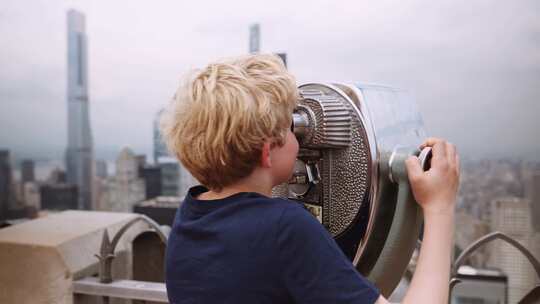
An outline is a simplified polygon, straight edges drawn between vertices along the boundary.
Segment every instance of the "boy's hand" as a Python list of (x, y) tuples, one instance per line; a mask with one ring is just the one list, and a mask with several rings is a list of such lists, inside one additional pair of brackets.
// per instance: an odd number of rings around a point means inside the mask
[(414, 197), (423, 210), (424, 214), (451, 214), (454, 210), (459, 180), (460, 169), (459, 158), (454, 145), (439, 138), (428, 138), (419, 148), (432, 147), (432, 151), (431, 168), (424, 172), (417, 157), (411, 155), (406, 161), (406, 165), (409, 179)]

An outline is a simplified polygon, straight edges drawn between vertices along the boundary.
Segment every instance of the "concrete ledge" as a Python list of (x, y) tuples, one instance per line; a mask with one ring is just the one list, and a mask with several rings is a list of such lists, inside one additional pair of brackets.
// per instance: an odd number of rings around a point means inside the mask
[[(131, 213), (121, 213), (86, 211), (67, 211), (0, 229), (0, 303), (36, 304), (43, 303), (73, 304), (74, 300), (72, 286), (75, 279), (96, 275), (98, 270), (97, 259), (94, 255), (99, 251), (104, 230), (107, 229), (111, 237), (126, 223), (138, 215)], [(116, 249), (117, 258), (113, 261), (113, 279), (131, 279), (132, 266), (131, 255), (131, 241), (139, 234), (148, 229), (147, 225), (141, 222), (130, 228), (120, 241)]]
[(73, 282), (73, 293), (100, 296), (107, 296), (117, 298), (162, 302), (167, 303), (168, 301), (165, 283), (146, 282), (129, 280), (116, 280), (109, 284), (100, 283), (98, 278), (94, 277), (87, 277)]

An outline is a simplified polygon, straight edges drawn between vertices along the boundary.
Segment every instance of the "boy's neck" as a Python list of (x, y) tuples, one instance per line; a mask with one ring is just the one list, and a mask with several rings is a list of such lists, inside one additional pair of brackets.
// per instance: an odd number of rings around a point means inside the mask
[(260, 178), (254, 178), (251, 176), (247, 176), (249, 177), (243, 179), (236, 183), (225, 187), (218, 191), (214, 189), (209, 189), (209, 191), (203, 193), (196, 198), (198, 199), (205, 200), (222, 199), (241, 192), (254, 192), (271, 198), (272, 193), (272, 189), (273, 185), (268, 179)]

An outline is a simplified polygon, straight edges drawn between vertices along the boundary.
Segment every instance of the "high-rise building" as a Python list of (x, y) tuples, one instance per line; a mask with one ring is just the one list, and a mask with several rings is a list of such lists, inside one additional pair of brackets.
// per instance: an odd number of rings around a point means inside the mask
[(162, 188), (162, 184), (161, 167), (154, 165), (149, 165), (146, 160), (146, 155), (137, 155), (136, 157), (138, 165), (138, 177), (144, 180), (145, 188), (145, 198), (150, 199), (161, 195)]
[(260, 50), (260, 26), (257, 22), (256, 24), (252, 24), (249, 29), (249, 52), (252, 53), (258, 53)]
[(191, 187), (196, 185), (199, 184), (198, 182), (190, 173), (185, 167), (180, 164), (179, 179), (179, 186), (178, 193), (177, 195), (183, 198)]
[(68, 142), (66, 154), (66, 159), (67, 177), (68, 183), (77, 185), (78, 191), (78, 203), (77, 205), (79, 209), (92, 209), (93, 156), (93, 143), (90, 124), (89, 109), (88, 86), (87, 55), (87, 40), (85, 30), (85, 16), (79, 12), (73, 10), (69, 10), (67, 16), (68, 68), (67, 90), (68, 108)]
[(530, 200), (531, 215), (532, 225), (535, 232), (540, 233), (540, 169), (537, 169), (532, 172), (528, 182), (526, 186), (526, 197)]
[(283, 62), (286, 68), (287, 66), (287, 53), (276, 53), (281, 59)]
[(35, 180), (34, 167), (35, 169), (34, 161), (32, 160), (26, 159), (28, 160), (23, 160), (21, 163), (21, 183), (23, 184), (27, 182), (32, 182)]
[(160, 168), (162, 181), (161, 182), (162, 189), (161, 190), (162, 195), (169, 196), (177, 196), (179, 192), (180, 174), (180, 166), (179, 162), (171, 158), (167, 159), (163, 159), (156, 165)]
[(175, 196), (178, 195), (180, 167), (177, 158), (171, 157), (165, 144), (161, 136), (160, 129), (160, 120), (164, 110), (162, 108), (156, 115), (154, 120), (153, 141), (154, 139), (153, 148), (153, 152), (155, 165), (160, 169), (161, 175), (161, 195)]
[[(532, 253), (538, 252), (539, 246), (539, 235), (532, 230), (529, 201), (524, 199), (513, 197), (494, 200), (491, 205), (491, 218), (490, 225), (492, 231), (500, 231), (506, 234), (522, 244)], [(534, 269), (530, 263), (517, 249), (506, 243), (501, 241), (491, 242), (490, 259), (489, 263), (491, 267), (500, 269), (508, 276), (508, 303), (518, 303), (539, 282)]]
[(40, 186), (38, 183), (34, 182), (27, 182), (23, 184), (23, 188), (24, 206), (27, 207), (31, 207), (35, 209), (35, 210), (39, 210), (41, 209), (41, 205)]
[(139, 169), (145, 167), (147, 163), (146, 159), (146, 155), (144, 154), (139, 154), (135, 156), (137, 161), (138, 167)]
[(96, 176), (103, 179), (103, 178), (107, 178), (108, 174), (107, 169), (107, 162), (104, 160), (99, 159), (101, 160), (95, 160), (96, 168)]
[(61, 183), (59, 184), (45, 184), (40, 187), (40, 191), (41, 209), (48, 210), (58, 210), (77, 209), (78, 205), (78, 191), (77, 186), (72, 184)]
[(8, 150), (0, 150), (0, 220), (7, 219), (12, 197), (11, 188), (12, 183), (11, 168), (10, 159)]
[(162, 114), (164, 110), (162, 109), (156, 113), (156, 116), (154, 120), (153, 129), (153, 153), (154, 163), (157, 164), (159, 163), (160, 159), (164, 157), (166, 158), (170, 157), (166, 146), (164, 142), (161, 137), (160, 128), (160, 119)]
[(170, 155), (160, 133), (159, 122), (163, 110), (160, 110), (157, 114), (154, 123), (153, 137), (154, 139), (154, 161), (156, 166), (160, 168), (162, 181), (161, 182), (161, 195), (170, 196), (183, 196), (191, 186), (192, 186), (198, 183), (187, 170), (180, 163), (176, 158)]
[[(488, 222), (482, 221), (476, 218), (472, 215), (470, 213), (460, 210), (455, 213), (455, 226), (454, 239), (457, 250), (461, 251), (468, 247), (472, 243), (489, 232), (490, 227)], [(487, 267), (487, 260), (489, 256), (489, 252), (487, 247), (480, 247), (466, 261), (467, 265), (481, 269)]]
[(144, 180), (139, 177), (139, 162), (132, 150), (128, 148), (124, 148), (120, 153), (116, 161), (116, 171), (115, 175), (105, 180), (102, 191), (102, 198), (99, 203), (101, 210), (124, 212), (132, 212), (134, 204), (143, 201), (145, 198), (145, 187)]
[(147, 165), (139, 169), (139, 176), (144, 180), (145, 186), (145, 198), (148, 200), (156, 197), (161, 195), (162, 185), (161, 168), (157, 166), (151, 166)]

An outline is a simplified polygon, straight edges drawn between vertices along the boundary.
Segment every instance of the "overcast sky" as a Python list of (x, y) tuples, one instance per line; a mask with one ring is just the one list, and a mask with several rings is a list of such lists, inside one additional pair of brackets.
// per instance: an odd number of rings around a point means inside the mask
[(455, 143), (464, 157), (510, 157), (540, 160), (540, 1), (444, 0), (432, 1), (167, 1), (50, 1), (2, 0), (0, 7), (0, 148), (9, 148), (16, 157), (38, 156), (61, 157), (67, 143), (66, 68), (66, 11), (73, 7), (86, 15), (89, 50), (89, 88), (92, 130), (97, 157), (112, 157), (124, 146), (129, 146), (139, 153), (152, 153), (152, 122), (157, 111), (167, 103), (184, 72), (221, 57), (243, 54), (248, 51), (248, 26), (255, 22), (261, 23), (261, 49), (265, 52), (287, 52), (290, 70), (300, 81), (364, 81), (388, 84), (410, 90), (416, 98), (429, 134), (444, 137)]

